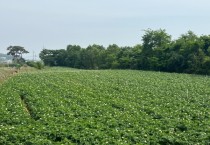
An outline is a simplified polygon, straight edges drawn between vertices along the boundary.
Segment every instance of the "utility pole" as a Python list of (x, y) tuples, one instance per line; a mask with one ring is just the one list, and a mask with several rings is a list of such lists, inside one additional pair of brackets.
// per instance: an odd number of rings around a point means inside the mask
[(35, 56), (34, 55), (35, 58), (35, 62), (36, 60), (36, 53)]
[(35, 54), (33, 50), (33, 61), (35, 61)]

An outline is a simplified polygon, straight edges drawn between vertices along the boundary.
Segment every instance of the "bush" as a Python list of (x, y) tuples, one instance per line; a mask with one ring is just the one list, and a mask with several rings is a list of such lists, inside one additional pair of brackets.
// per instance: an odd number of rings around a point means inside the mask
[(40, 61), (39, 61), (37, 62), (36, 63), (37, 69), (43, 69), (44, 67), (44, 63)]
[(35, 61), (27, 61), (27, 63), (26, 64), (31, 67), (33, 67), (39, 69), (43, 69), (44, 67), (44, 63), (41, 61), (33, 62)]

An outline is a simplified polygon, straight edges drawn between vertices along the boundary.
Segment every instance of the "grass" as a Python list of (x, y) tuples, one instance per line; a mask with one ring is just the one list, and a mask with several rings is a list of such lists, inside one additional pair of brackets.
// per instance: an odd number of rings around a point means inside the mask
[(21, 73), (25, 73), (35, 71), (36, 69), (29, 67), (22, 67), (20, 68), (22, 69), (18, 70), (14, 68), (8, 67), (0, 67), (0, 83), (1, 85), (4, 81), (13, 76), (16, 74)]
[(14, 70), (11, 69), (6, 67), (0, 67), (0, 84), (3, 83), (4, 79), (5, 80), (10, 76), (11, 76), (14, 71)]
[(11, 78), (1, 86), (0, 99), (0, 116), (1, 120), (0, 125), (0, 144), (18, 143), (29, 144), (210, 144), (210, 130), (209, 126), (210, 122), (210, 88), (210, 78), (206, 76), (179, 74), (126, 70), (79, 70), (63, 68), (50, 68), (41, 71), (25, 73), (20, 74)]

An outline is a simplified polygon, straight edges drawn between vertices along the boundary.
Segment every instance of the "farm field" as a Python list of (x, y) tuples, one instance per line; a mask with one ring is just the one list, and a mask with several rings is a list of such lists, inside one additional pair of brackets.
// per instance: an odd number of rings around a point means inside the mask
[(192, 144), (210, 144), (210, 77), (204, 76), (182, 74), (153, 72), (129, 70), (81, 70), (61, 68), (54, 68), (36, 72), (22, 73), (10, 78), (0, 86), (0, 144), (110, 144)]

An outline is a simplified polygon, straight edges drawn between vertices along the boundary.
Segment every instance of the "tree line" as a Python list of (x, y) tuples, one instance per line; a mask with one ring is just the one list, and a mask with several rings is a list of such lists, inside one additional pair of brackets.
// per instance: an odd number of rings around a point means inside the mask
[(139, 44), (132, 47), (128, 46), (124, 47), (121, 47), (115, 44), (110, 45), (106, 48), (101, 45), (95, 45), (97, 44), (90, 45), (86, 48), (83, 48), (78, 45), (68, 45), (66, 49), (55, 50), (45, 49), (42, 50), (39, 55), (41, 59), (46, 65), (53, 66), (63, 66), (82, 69), (126, 69), (147, 70), (182, 73), (205, 74), (210, 74), (210, 35), (206, 35), (198, 36), (191, 31), (181, 35), (180, 37), (173, 41), (171, 35), (167, 34), (165, 30), (161, 29), (155, 30), (147, 29), (142, 37), (142, 44)]

